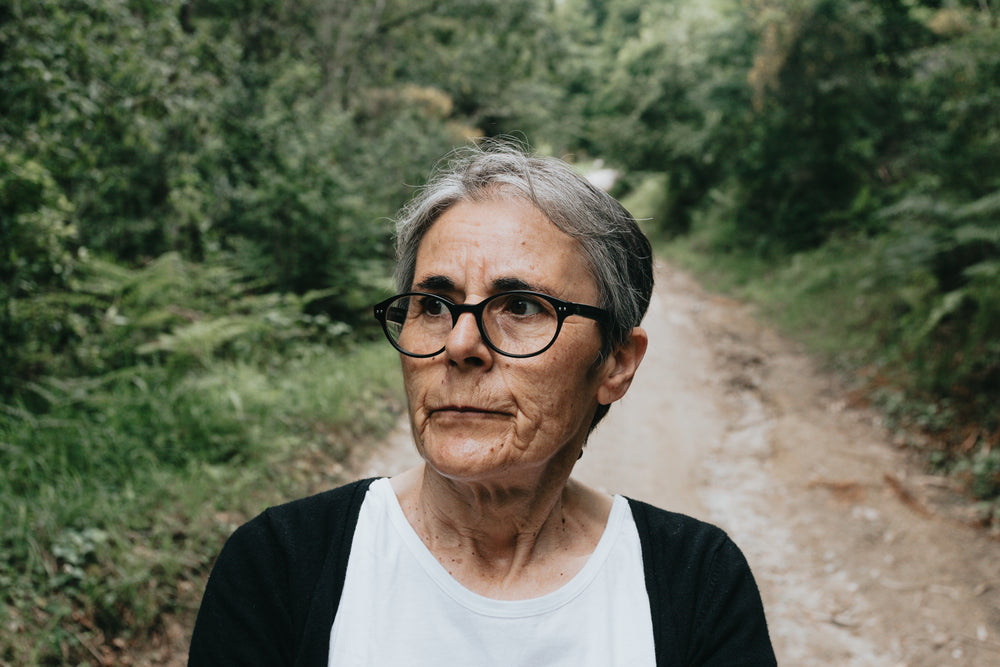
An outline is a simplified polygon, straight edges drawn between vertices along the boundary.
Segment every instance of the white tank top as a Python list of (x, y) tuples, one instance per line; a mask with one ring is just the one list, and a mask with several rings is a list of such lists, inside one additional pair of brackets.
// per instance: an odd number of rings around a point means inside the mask
[(652, 627), (638, 533), (626, 499), (616, 495), (603, 535), (584, 567), (562, 587), (541, 597), (514, 601), (490, 599), (472, 592), (452, 578), (423, 543), (408, 522), (387, 478), (373, 482), (363, 503), (351, 549), (344, 589), (331, 631), (330, 667), (404, 665), (409, 667), (478, 666), (652, 667), (655, 663)]

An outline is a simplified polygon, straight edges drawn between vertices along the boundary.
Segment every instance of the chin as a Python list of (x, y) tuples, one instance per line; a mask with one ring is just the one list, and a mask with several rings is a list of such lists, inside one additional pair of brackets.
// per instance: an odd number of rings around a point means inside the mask
[(461, 437), (436, 437), (432, 435), (421, 439), (420, 454), (429, 466), (444, 477), (456, 479), (472, 479), (486, 477), (500, 472), (508, 467), (504, 452), (506, 448), (503, 443), (493, 439), (484, 440), (479, 438)]

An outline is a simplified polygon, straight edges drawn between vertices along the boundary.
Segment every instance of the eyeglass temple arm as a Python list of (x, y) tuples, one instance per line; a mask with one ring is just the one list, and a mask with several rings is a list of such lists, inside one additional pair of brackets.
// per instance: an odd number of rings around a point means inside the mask
[(610, 313), (604, 309), (593, 306), (568, 302), (562, 302), (556, 305), (557, 310), (563, 312), (564, 316), (573, 315), (578, 315), (602, 322), (608, 322), (610, 319)]

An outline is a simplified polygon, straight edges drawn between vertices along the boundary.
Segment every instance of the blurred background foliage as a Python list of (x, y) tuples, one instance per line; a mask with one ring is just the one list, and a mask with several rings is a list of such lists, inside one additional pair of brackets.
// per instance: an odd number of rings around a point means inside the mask
[(515, 133), (547, 153), (602, 162), (620, 172), (615, 194), (627, 198), (671, 258), (749, 299), (848, 373), (901, 429), (919, 429), (930, 464), (953, 474), (980, 503), (983, 523), (1000, 525), (1000, 33), (993, 0), (311, 0), (15, 0), (0, 5), (0, 585), (4, 604), (0, 664), (109, 664), (166, 635), (171, 616), (191, 614), (211, 558), (231, 526), (270, 503), (326, 483), (354, 442), (385, 432), (401, 402), (393, 357), (369, 321), (368, 306), (389, 289), (391, 216), (447, 150), (476, 137)]
[(982, 501), (983, 521), (998, 523), (1000, 420), (1000, 110), (1000, 37), (998, 9), (987, 2), (720, 0), (708, 3), (602, 3), (597, 23), (580, 28), (605, 53), (582, 104), (585, 149), (623, 167), (620, 193), (642, 190), (644, 211), (654, 219), (658, 231), (674, 241), (667, 249), (673, 258), (760, 302), (771, 316), (853, 373), (862, 391), (888, 411), (892, 424), (923, 430), (937, 466), (957, 473)]

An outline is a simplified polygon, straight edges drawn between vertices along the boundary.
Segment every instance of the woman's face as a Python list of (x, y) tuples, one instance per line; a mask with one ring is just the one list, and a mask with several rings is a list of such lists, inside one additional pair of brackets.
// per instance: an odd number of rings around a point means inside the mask
[[(483, 341), (471, 314), (462, 314), (452, 330), (442, 353), (427, 359), (401, 357), (413, 431), (420, 454), (435, 471), (455, 481), (538, 483), (551, 473), (572, 468), (585, 439), (598, 401), (609, 402), (605, 385), (614, 360), (596, 365), (602, 339), (595, 321), (571, 315), (551, 348), (532, 358), (509, 358), (492, 351)], [(424, 235), (417, 253), (413, 290), (440, 294), (456, 303), (474, 304), (498, 292), (521, 288), (541, 292), (569, 301), (597, 305), (598, 290), (576, 241), (561, 231), (528, 202), (515, 198), (477, 203), (459, 202), (443, 213)]]

